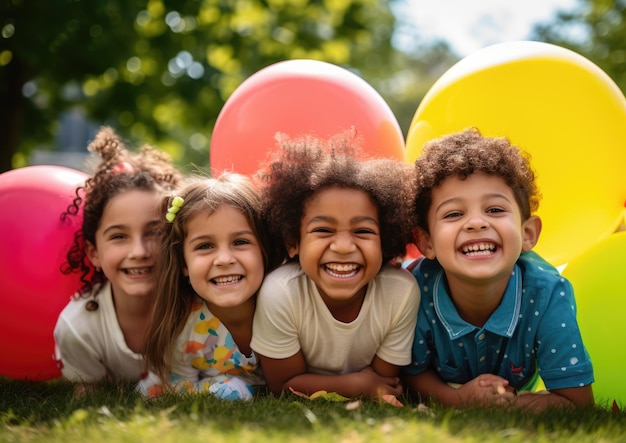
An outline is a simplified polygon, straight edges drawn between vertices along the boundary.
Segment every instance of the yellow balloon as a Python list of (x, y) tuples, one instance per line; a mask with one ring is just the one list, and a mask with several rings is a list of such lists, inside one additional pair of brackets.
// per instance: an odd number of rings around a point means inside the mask
[(624, 369), (626, 365), (626, 335), (624, 329), (624, 312), (626, 308), (626, 281), (623, 274), (626, 269), (626, 232), (618, 232), (607, 237), (568, 263), (562, 273), (573, 284), (577, 307), (577, 319), (585, 345), (591, 357), (594, 370), (595, 381), (593, 385), (594, 395), (597, 403), (610, 408), (614, 400), (621, 409), (626, 405), (626, 384), (624, 378)]
[(485, 48), (467, 56), (452, 67), (433, 85), (420, 104), (414, 116), (407, 136), (405, 158), (409, 162), (415, 161), (426, 141), (473, 126), (477, 127), (483, 135), (508, 137), (512, 143), (531, 154), (542, 198), (538, 214), (543, 219), (543, 229), (536, 251), (555, 266), (563, 264), (614, 232), (620, 223), (626, 197), (626, 100), (623, 93), (604, 71), (587, 59), (572, 51), (547, 43), (520, 41), (502, 43)]

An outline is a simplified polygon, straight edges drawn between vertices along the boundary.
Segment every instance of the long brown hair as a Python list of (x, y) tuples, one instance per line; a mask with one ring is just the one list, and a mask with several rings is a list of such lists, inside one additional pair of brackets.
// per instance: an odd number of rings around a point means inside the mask
[(162, 202), (161, 209), (164, 218), (161, 252), (157, 266), (156, 298), (151, 326), (149, 331), (144, 354), (147, 368), (155, 372), (163, 382), (167, 385), (171, 364), (170, 360), (174, 342), (182, 330), (190, 314), (197, 295), (183, 274), (185, 265), (183, 249), (187, 222), (193, 217), (200, 213), (212, 214), (224, 205), (229, 205), (240, 210), (248, 221), (260, 244), (266, 273), (278, 265), (278, 256), (268, 239), (267, 230), (261, 210), (260, 199), (255, 188), (246, 176), (233, 173), (226, 173), (217, 178), (195, 178), (177, 195), (185, 200), (172, 223), (165, 221), (165, 215), (175, 196), (166, 197)]

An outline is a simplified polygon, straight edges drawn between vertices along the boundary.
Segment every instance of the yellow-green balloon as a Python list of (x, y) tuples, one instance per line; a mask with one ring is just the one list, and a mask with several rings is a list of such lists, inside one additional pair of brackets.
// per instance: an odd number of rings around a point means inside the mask
[(447, 71), (431, 88), (420, 104), (411, 123), (406, 142), (406, 161), (414, 162), (426, 141), (473, 126), (477, 127), (483, 135), (508, 137), (514, 144), (531, 154), (533, 167), (538, 175), (538, 185), (543, 196), (538, 213), (543, 221), (543, 229), (536, 251), (555, 266), (562, 265), (616, 230), (626, 198), (626, 100), (623, 93), (606, 73), (586, 58), (562, 47), (540, 42), (519, 41), (502, 43), (485, 48), (467, 56)]
[(626, 335), (624, 329), (624, 314), (626, 310), (626, 232), (619, 232), (611, 235), (569, 262), (562, 273), (573, 284), (577, 307), (577, 318), (585, 345), (591, 357), (596, 381), (592, 385), (596, 402), (610, 408), (614, 400), (621, 409), (626, 405), (626, 382), (625, 378), (626, 358)]

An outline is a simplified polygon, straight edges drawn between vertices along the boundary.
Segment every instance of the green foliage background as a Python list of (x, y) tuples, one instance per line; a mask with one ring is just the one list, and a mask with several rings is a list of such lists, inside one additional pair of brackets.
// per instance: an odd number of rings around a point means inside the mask
[[(79, 111), (95, 125), (109, 124), (132, 144), (150, 143), (171, 154), (178, 164), (207, 166), (212, 129), (223, 104), (242, 81), (264, 67), (282, 60), (307, 58), (329, 62), (354, 71), (374, 87), (389, 104), (405, 133), (422, 98), (439, 76), (459, 59), (444, 42), (424, 40), (406, 16), (391, 11), (408, 7), (404, 0), (243, 0), (0, 0), (0, 172), (26, 165), (33, 150), (58, 150), (59, 117), (68, 110)], [(601, 66), (624, 90), (626, 86), (626, 0), (579, 0), (578, 9), (561, 14), (555, 21), (538, 27), (533, 39), (551, 42), (573, 49)], [(393, 41), (399, 31), (413, 44), (401, 51)]]
[[(80, 107), (92, 121), (113, 126), (125, 137), (153, 144), (168, 152), (180, 163), (207, 164), (211, 132), (218, 114), (227, 99), (243, 80), (262, 68), (282, 60), (306, 58), (330, 62), (352, 70), (372, 84), (392, 104), (410, 119), (426, 89), (450, 62), (442, 62), (430, 78), (420, 78), (420, 69), (406, 79), (412, 64), (409, 56), (392, 48), (395, 20), (387, 1), (365, 0), (106, 0), (57, 0), (49, 2), (30, 0), (5, 0), (1, 12), (0, 67), (0, 133), (4, 133), (2, 171), (17, 166), (13, 153), (20, 152), (17, 163), (24, 160), (32, 149), (51, 145), (61, 111)], [(453, 59), (449, 53), (437, 47), (428, 57)], [(398, 88), (400, 75), (405, 87)]]

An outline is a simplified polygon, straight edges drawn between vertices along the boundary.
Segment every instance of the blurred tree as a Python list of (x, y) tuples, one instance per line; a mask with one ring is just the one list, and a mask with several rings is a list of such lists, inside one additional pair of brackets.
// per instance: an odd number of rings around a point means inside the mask
[[(12, 155), (19, 149), (27, 155), (35, 146), (51, 143), (59, 114), (77, 103), (88, 104), (83, 88), (84, 83), (117, 68), (122, 61), (128, 59), (134, 52), (133, 45), (136, 39), (134, 29), (134, 18), (141, 9), (140, 2), (111, 0), (104, 2), (83, 2), (72, 0), (58, 0), (51, 2), (38, 2), (31, 0), (3, 0), (0, 7), (0, 133), (2, 137), (2, 148), (0, 156), (0, 172), (11, 168)], [(117, 109), (112, 105), (111, 113)]]
[(179, 165), (196, 164), (207, 167), (211, 131), (224, 102), (243, 80), (263, 67), (282, 60), (305, 58), (321, 60), (351, 69), (377, 89), (398, 115), (395, 105), (402, 113), (398, 118), (405, 131), (421, 98), (444, 68), (420, 75), (425, 66), (421, 57), (441, 67), (436, 61), (450, 59), (444, 48), (425, 49), (408, 55), (395, 49), (391, 44), (395, 20), (389, 8), (390, 0), (58, 0), (51, 2), (28, 0), (0, 0), (0, 129), (2, 148), (0, 172), (14, 167), (16, 151), (26, 158), (34, 148), (51, 145), (61, 112), (80, 105), (92, 121), (113, 126), (125, 137), (153, 144), (170, 153)]
[(534, 28), (535, 39), (571, 49), (587, 58), (596, 64), (608, 74), (620, 88), (622, 92), (626, 91), (626, 0), (579, 0), (577, 8), (570, 12), (560, 12), (554, 21), (540, 24)]

